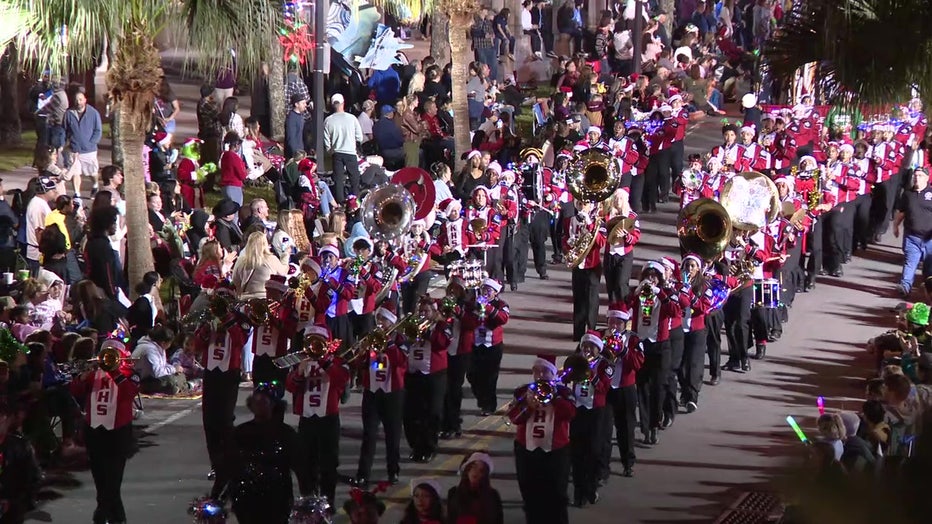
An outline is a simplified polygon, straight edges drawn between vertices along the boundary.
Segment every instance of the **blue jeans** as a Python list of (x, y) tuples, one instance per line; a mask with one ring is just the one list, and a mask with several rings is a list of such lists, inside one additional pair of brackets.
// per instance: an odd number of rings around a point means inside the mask
[(723, 96), (721, 92), (717, 89), (713, 89), (710, 94), (708, 101), (714, 106), (718, 109), (722, 109), (724, 102)]
[(221, 192), (225, 197), (230, 199), (242, 206), (243, 202), (243, 188), (238, 186), (221, 186)]
[(927, 239), (914, 235), (905, 235), (903, 242), (903, 249), (905, 257), (902, 276), (901, 280), (901, 284), (907, 292), (911, 291), (916, 269), (922, 264), (924, 278), (932, 277), (932, 238)]
[(317, 182), (320, 204), (322, 214), (329, 216), (331, 211), (331, 207), (335, 204), (335, 200), (328, 184), (324, 181), (321, 180)]
[(492, 48), (482, 49), (477, 49), (475, 53), (478, 61), (489, 66), (490, 70), (490, 78), (493, 80), (497, 80), (498, 67), (496, 50), (493, 46)]

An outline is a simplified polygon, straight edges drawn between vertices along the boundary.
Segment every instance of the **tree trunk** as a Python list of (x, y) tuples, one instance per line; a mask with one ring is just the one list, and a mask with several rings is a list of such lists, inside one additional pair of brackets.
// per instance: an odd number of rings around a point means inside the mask
[(271, 129), (269, 135), (273, 140), (284, 141), (284, 125), (286, 113), (286, 103), (284, 100), (284, 80), (285, 72), (284, 63), (281, 59), (282, 53), (278, 48), (270, 60), (270, 70), (268, 84), (268, 91)]
[(18, 92), (18, 83), (19, 53), (15, 45), (10, 44), (0, 58), (0, 144), (7, 145), (17, 145), (22, 142), (20, 117), (18, 103), (20, 99)]
[(124, 186), (126, 203), (127, 247), (126, 263), (128, 271), (130, 288), (140, 281), (145, 273), (154, 269), (154, 265), (150, 243), (148, 217), (145, 193), (145, 178), (143, 172), (143, 147), (146, 127), (151, 118), (151, 114), (132, 111), (135, 105), (126, 99), (133, 95), (124, 95), (124, 100), (117, 104), (114, 111), (118, 112), (119, 134), (125, 155), (124, 162)]
[(451, 77), (452, 83), (452, 105), (454, 117), (455, 161), (455, 172), (459, 172), (464, 162), (462, 155), (470, 149), (469, 122), (466, 85), (469, 79), (468, 66), (472, 59), (472, 52), (466, 35), (473, 22), (472, 16), (456, 15), (450, 18), (450, 25), (453, 30), (448, 31), (452, 63)]
[(430, 54), (442, 68), (450, 61), (451, 55), (450, 48), (451, 42), (447, 35), (450, 28), (450, 21), (449, 17), (438, 9), (435, 9), (432, 15), (431, 21)]
[[(124, 154), (123, 143), (120, 137), (120, 116), (113, 106), (111, 101), (109, 107), (110, 137), (112, 146), (111, 157), (112, 164), (124, 169)], [(108, 39), (106, 43), (106, 47), (108, 67), (112, 64), (116, 56), (116, 51), (117, 39)]]

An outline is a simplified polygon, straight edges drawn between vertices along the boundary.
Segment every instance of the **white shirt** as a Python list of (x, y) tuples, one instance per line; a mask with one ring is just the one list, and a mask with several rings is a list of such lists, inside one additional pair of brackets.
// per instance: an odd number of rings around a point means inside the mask
[(38, 246), (38, 238), (35, 232), (37, 228), (44, 229), (46, 216), (51, 212), (48, 202), (40, 195), (36, 195), (30, 201), (27, 207), (26, 214), (26, 227), (27, 259), (38, 261), (40, 257)]
[(373, 127), (374, 123), (370, 116), (364, 112), (362, 112), (357, 116), (363, 135), (365, 139), (371, 139), (373, 134)]
[(522, 9), (521, 14), (521, 26), (523, 31), (530, 31), (534, 30), (532, 22), (532, 17), (530, 11), (527, 9)]
[(167, 362), (165, 351), (156, 343), (147, 337), (143, 337), (138, 343), (132, 354), (132, 358), (136, 360), (135, 368), (142, 379), (151, 378), (160, 378), (172, 375), (176, 373), (175, 367)]

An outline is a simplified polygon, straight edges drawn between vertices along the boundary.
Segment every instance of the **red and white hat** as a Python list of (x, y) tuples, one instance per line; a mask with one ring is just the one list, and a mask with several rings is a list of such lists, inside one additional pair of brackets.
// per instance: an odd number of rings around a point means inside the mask
[(559, 372), (555, 364), (549, 361), (542, 358), (536, 358), (532, 366), (532, 369), (541, 368), (546, 369), (550, 371), (555, 375)]
[(334, 246), (329, 244), (320, 248), (319, 253), (320, 256), (323, 257), (323, 255), (328, 253), (339, 259), (340, 255), (338, 249)]
[(156, 143), (160, 145), (166, 145), (169, 141), (169, 134), (163, 131), (154, 132), (153, 139)]
[(679, 262), (671, 257), (665, 256), (666, 257), (661, 257), (660, 261), (663, 266), (671, 271), (675, 274), (678, 273), (679, 266)]
[(683, 258), (682, 263), (684, 266), (687, 260), (692, 260), (701, 268), (703, 263), (702, 259), (698, 254), (692, 253), (687, 253)]
[(311, 257), (306, 257), (303, 261), (301, 265), (303, 269), (308, 269), (314, 272), (319, 275), (321, 272), (321, 267), (319, 263), (316, 259)]
[(312, 325), (304, 329), (304, 336), (314, 335), (318, 335), (323, 337), (329, 340), (331, 337), (330, 329), (325, 326), (319, 325)]
[(604, 348), (604, 343), (599, 333), (593, 330), (589, 330), (586, 334), (583, 335), (580, 341), (580, 345), (586, 343), (591, 344), (595, 346), (600, 350)]
[(606, 317), (610, 319), (613, 318), (619, 319), (623, 321), (628, 321), (631, 317), (631, 312), (625, 309), (608, 309)]
[(269, 279), (265, 284), (266, 294), (269, 299), (277, 300), (289, 289), (286, 281), (286, 277), (281, 275), (271, 275)]
[(387, 306), (381, 306), (376, 311), (376, 318), (380, 317), (383, 318), (391, 323), (397, 322), (398, 318), (396, 314)]
[(486, 286), (491, 288), (497, 292), (501, 292), (502, 286), (497, 280), (490, 278), (486, 278), (482, 283), (483, 286)]
[(474, 452), (464, 460), (460, 467), (460, 474), (471, 464), (477, 462), (481, 462), (486, 465), (490, 476), (494, 470), (494, 465), (492, 457), (486, 453), (482, 452)]

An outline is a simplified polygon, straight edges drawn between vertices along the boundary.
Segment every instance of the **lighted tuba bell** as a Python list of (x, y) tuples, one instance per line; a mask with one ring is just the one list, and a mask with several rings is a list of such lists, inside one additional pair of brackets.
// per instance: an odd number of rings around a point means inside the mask
[(688, 168), (681, 173), (681, 182), (684, 188), (695, 191), (701, 187), (703, 178), (702, 173), (696, 170)]
[(407, 233), (414, 219), (415, 204), (412, 196), (404, 187), (398, 184), (387, 184), (377, 187), (368, 193), (362, 205), (362, 222), (365, 229), (374, 240), (385, 240), (390, 242)]
[(728, 211), (721, 204), (711, 199), (703, 198), (691, 202), (680, 211), (677, 222), (677, 234), (681, 248), (688, 253), (696, 253), (705, 260), (715, 260), (726, 248), (731, 240), (733, 228)]
[(577, 154), (567, 170), (567, 181), (568, 189), (575, 199), (583, 201), (600, 202), (612, 196), (621, 181), (621, 173), (611, 154), (599, 148), (589, 148)]
[(778, 189), (768, 176), (755, 172), (744, 172), (735, 175), (724, 185), (720, 193), (720, 203), (727, 211), (732, 223), (733, 228), (745, 231), (750, 231), (763, 229), (778, 216), (782, 209)]

